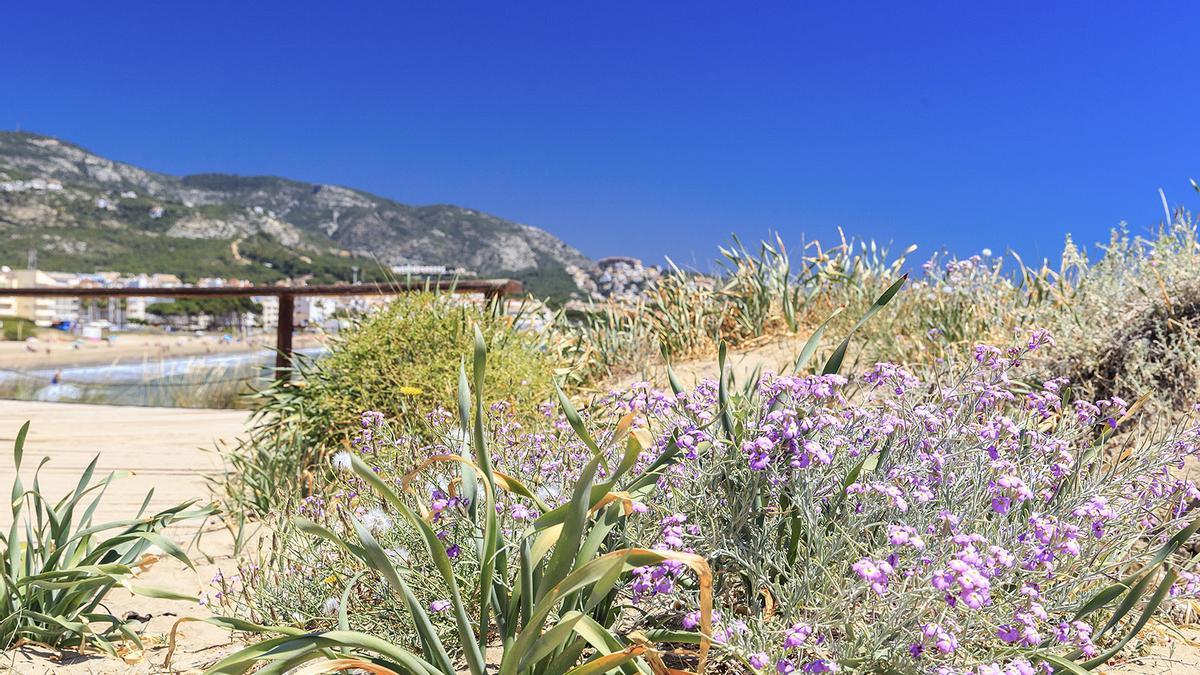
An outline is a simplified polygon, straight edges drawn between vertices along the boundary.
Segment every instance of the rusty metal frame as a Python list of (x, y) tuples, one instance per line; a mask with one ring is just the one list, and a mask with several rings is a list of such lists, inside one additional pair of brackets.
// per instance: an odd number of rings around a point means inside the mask
[(287, 379), (292, 361), (292, 335), (294, 331), (294, 317), (295, 297), (302, 296), (393, 295), (410, 292), (433, 291), (483, 295), (488, 301), (508, 295), (521, 293), (524, 289), (519, 281), (507, 279), (482, 280), (478, 279), (366, 283), (339, 285), (219, 287), (121, 288), (44, 287), (0, 288), (0, 297), (67, 297), (90, 298), (139, 297), (235, 297), (274, 296), (279, 298), (279, 314), (277, 334), (276, 376)]

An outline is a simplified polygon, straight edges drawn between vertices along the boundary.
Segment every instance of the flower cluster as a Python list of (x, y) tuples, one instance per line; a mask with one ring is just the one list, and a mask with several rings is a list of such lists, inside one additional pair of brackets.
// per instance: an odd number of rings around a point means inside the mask
[[(660, 595), (669, 595), (675, 591), (675, 580), (685, 574), (687, 570), (685, 563), (674, 560), (666, 560), (656, 565), (642, 566), (634, 569), (631, 587), (635, 600)], [(657, 548), (664, 550), (691, 550), (686, 547), (684, 537), (688, 535), (695, 536), (701, 534), (696, 526), (686, 526), (687, 515), (676, 513), (662, 519), (660, 523), (661, 528)]]
[[(1161, 541), (1183, 526), (1184, 507), (1200, 490), (1172, 473), (1185, 457), (1196, 455), (1200, 428), (1182, 425), (1165, 438), (1143, 439), (1143, 448), (1115, 467), (1097, 461), (1096, 438), (1104, 430), (1119, 425), (1130, 409), (1124, 400), (1070, 401), (1067, 381), (1055, 377), (1030, 390), (1021, 371), (1030, 352), (1054, 345), (1049, 332), (1037, 330), (1015, 348), (978, 345), (969, 364), (945, 363), (944, 371), (926, 383), (898, 364), (876, 363), (861, 379), (862, 387), (839, 375), (764, 376), (751, 396), (731, 402), (737, 436), (711, 439), (710, 452), (672, 495), (668, 512), (705, 520), (705, 536), (692, 543), (698, 553), (720, 556), (732, 550), (751, 578), (771, 579), (788, 559), (796, 582), (765, 583), (779, 617), (752, 627), (743, 643), (748, 664), (758, 671), (799, 672), (821, 663), (887, 653), (889, 664), (912, 659), (919, 670), (949, 674), (1041, 673), (1042, 666), (1023, 659), (988, 657), (1053, 644), (1095, 655), (1091, 623), (1074, 617), (1081, 598), (1110, 584), (1111, 573), (1094, 561), (1121, 561), (1136, 570), (1149, 551), (1134, 544), (1149, 537)], [(855, 624), (858, 653), (846, 653), (847, 642), (836, 629), (823, 636), (825, 653), (797, 654), (795, 649), (815, 645), (811, 625), (843, 626)], [(1172, 592), (1181, 596), (1200, 590), (1200, 583), (1185, 575)], [(681, 411), (666, 412), (662, 428), (678, 427)], [(916, 636), (901, 647), (888, 637), (899, 632)]]
[[(1196, 456), (1200, 429), (1185, 423), (1161, 438), (1137, 438), (1139, 450), (1110, 458), (1095, 446), (1125, 419), (1130, 406), (1116, 396), (1097, 401), (1071, 400), (1067, 381), (1054, 377), (1032, 387), (1024, 369), (1030, 353), (1054, 344), (1046, 331), (1034, 331), (1013, 347), (977, 346), (963, 364), (950, 360), (924, 378), (897, 364), (876, 363), (855, 379), (836, 374), (767, 375), (722, 402), (714, 380), (674, 394), (641, 382), (593, 401), (585, 416), (606, 456), (596, 480), (605, 480), (624, 457), (612, 431), (623, 418), (653, 440), (634, 461), (631, 475), (644, 470), (670, 449), (679, 460), (655, 474), (656, 491), (633, 498), (624, 514), (623, 534), (629, 546), (695, 553), (709, 560), (718, 579), (713, 637), (759, 672), (820, 673), (875, 663), (902, 664), (904, 669), (948, 675), (1024, 675), (1044, 672), (1042, 665), (1012, 654), (1047, 647), (1097, 654), (1093, 624), (1106, 616), (1076, 617), (1081, 601), (1127, 568), (1136, 570), (1154, 551), (1139, 542), (1162, 542), (1179, 530), (1200, 489), (1176, 473), (1185, 458)], [(495, 468), (522, 481), (536, 497), (496, 494), (495, 511), (506, 533), (516, 537), (545, 511), (566, 503), (581, 469), (594, 455), (555, 406), (543, 406), (538, 423), (518, 422), (509, 403), (487, 407), (487, 435)], [(658, 623), (699, 631), (701, 619), (687, 566), (671, 560), (633, 569), (622, 592)], [(412, 463), (387, 466), (379, 449), (402, 449), (401, 458), (460, 453), (464, 440), (455, 415), (440, 409), (422, 419), (442, 441), (418, 446), (387, 432), (387, 423), (367, 415), (353, 448), (332, 458), (333, 467), (347, 469), (355, 452), (391, 481)], [(458, 568), (478, 564), (470, 538), (478, 535), (456, 468), (432, 472), (419, 486), (426, 516)], [(308, 517), (336, 525), (350, 515), (386, 539), (397, 537), (394, 518), (383, 505), (370, 503), (352, 475), (342, 470), (340, 491), (306, 500), (298, 508)], [(1172, 598), (1200, 593), (1200, 573), (1182, 570)], [(946, 274), (964, 280), (985, 267), (981, 261), (959, 261)], [(421, 597), (437, 616), (445, 611), (442, 596)], [(404, 563), (420, 570), (420, 555)]]

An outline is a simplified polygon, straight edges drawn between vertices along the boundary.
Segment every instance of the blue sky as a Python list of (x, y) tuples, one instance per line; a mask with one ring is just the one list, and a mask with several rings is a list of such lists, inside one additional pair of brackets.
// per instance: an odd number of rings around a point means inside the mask
[(1141, 233), (1161, 220), (1160, 186), (1173, 204), (1200, 207), (1187, 179), (1200, 176), (1200, 81), (1193, 43), (1200, 7), (1185, 3), (827, 3), (492, 3), (312, 3), (292, 2), (16, 3), (6, 8), (0, 31), (0, 126), (58, 135), (108, 156), (169, 173), (224, 172), (277, 175), (354, 186), (411, 203), (457, 203), (545, 228), (591, 255), (629, 254), (704, 266), (732, 231), (749, 240), (779, 229), (788, 241), (831, 237), (839, 225), (854, 235), (963, 253), (1012, 247), (1028, 259), (1057, 254), (1068, 231), (1084, 244), (1100, 241), (1123, 219)]

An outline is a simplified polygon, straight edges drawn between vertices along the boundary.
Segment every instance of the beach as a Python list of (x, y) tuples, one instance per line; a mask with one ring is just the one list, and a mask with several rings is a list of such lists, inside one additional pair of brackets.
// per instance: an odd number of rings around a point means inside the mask
[[(156, 361), (168, 358), (242, 353), (275, 348), (274, 334), (259, 334), (246, 339), (224, 340), (222, 336), (214, 334), (199, 336), (184, 333), (168, 334), (118, 334), (111, 340), (94, 342), (82, 340), (77, 343), (73, 335), (51, 332), (32, 344), (19, 341), (0, 341), (0, 368), (32, 370), (84, 365), (126, 364), (144, 361)], [(299, 333), (293, 337), (295, 350), (321, 346), (326, 335)]]

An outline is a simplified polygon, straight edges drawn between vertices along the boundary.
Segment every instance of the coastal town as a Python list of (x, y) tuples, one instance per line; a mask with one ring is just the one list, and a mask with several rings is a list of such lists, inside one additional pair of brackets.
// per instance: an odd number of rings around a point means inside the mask
[[(168, 325), (178, 328), (203, 330), (213, 326), (273, 328), (278, 324), (279, 301), (275, 295), (251, 296), (252, 307), (248, 306), (232, 321), (208, 312), (182, 314), (155, 310), (173, 304), (172, 298), (144, 297), (128, 297), (97, 300), (58, 296), (54, 297), (4, 296), (4, 289), (31, 288), (61, 289), (66, 288), (90, 289), (99, 288), (127, 289), (134, 288), (181, 288), (187, 286), (206, 288), (231, 287), (254, 287), (254, 283), (244, 279), (201, 278), (194, 284), (185, 284), (176, 274), (164, 273), (125, 275), (114, 272), (80, 273), (0, 268), (0, 318), (24, 319), (39, 328), (81, 329), (87, 327), (122, 328), (141, 325)], [(296, 326), (323, 325), (341, 313), (364, 310), (377, 300), (373, 298), (304, 297), (297, 300), (295, 310)]]
[[(249, 302), (240, 306), (196, 305), (181, 308), (172, 298), (148, 296), (93, 299), (58, 296), (50, 297), (4, 296), (4, 289), (33, 288), (61, 289), (212, 288), (248, 288), (262, 285), (245, 279), (204, 276), (189, 284), (174, 273), (67, 272), (32, 269), (13, 269), (0, 266), (0, 319), (21, 319), (38, 328), (56, 328), (78, 332), (97, 327), (107, 330), (144, 326), (166, 326), (179, 329), (206, 330), (210, 328), (274, 329), (279, 323), (279, 298), (273, 295), (249, 296)], [(626, 302), (635, 301), (647, 293), (663, 273), (657, 266), (645, 266), (637, 258), (614, 256), (597, 260), (595, 269), (580, 277), (580, 282), (588, 291), (591, 299), (612, 299)], [(296, 301), (293, 325), (301, 327), (330, 327), (340, 318), (368, 311), (387, 302), (387, 297), (359, 296), (299, 296)], [(390, 273), (397, 279), (463, 278), (473, 276), (468, 270), (429, 265), (392, 266)], [(305, 286), (307, 279), (275, 282), (280, 286)], [(583, 306), (577, 300), (572, 306)]]

